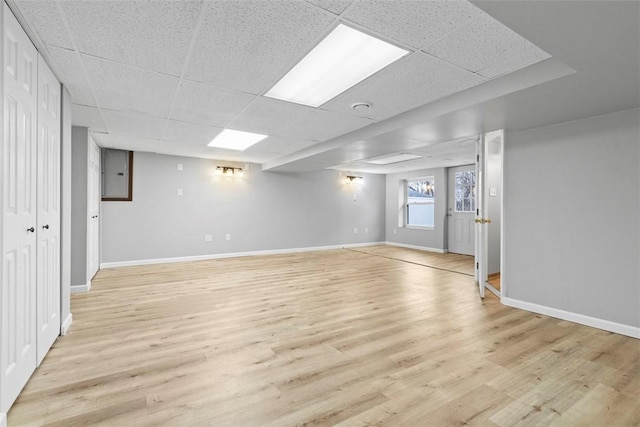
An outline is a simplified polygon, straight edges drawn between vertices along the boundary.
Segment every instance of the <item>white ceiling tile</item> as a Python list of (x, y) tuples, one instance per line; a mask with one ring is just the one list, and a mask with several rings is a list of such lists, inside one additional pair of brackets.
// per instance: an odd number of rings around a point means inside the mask
[(418, 51), (406, 57), (325, 104), (322, 108), (349, 114), (359, 114), (352, 110), (350, 106), (357, 102), (363, 101), (371, 103), (371, 108), (362, 114), (377, 120), (382, 120), (431, 102), (443, 97), (469, 88), (482, 83), (485, 79), (477, 75), (455, 67), (440, 60)]
[(318, 143), (318, 141), (290, 138), (269, 137), (248, 148), (245, 152), (249, 154), (253, 154), (259, 152), (264, 152), (283, 155), (292, 153), (314, 145)]
[(551, 57), (552, 56), (534, 46), (532, 44), (530, 47), (525, 49), (521, 54), (511, 57), (505, 61), (493, 64), (477, 72), (484, 77), (489, 78), (494, 78), (529, 66)]
[(258, 94), (266, 90), (279, 79), (328, 32), (329, 26), (335, 21), (335, 16), (306, 2), (281, 2), (255, 0), (251, 1), (211, 1), (205, 3), (206, 15), (187, 70), (187, 77), (192, 80), (212, 83), (217, 86)]
[(89, 127), (93, 132), (107, 132), (107, 129), (100, 113), (97, 107), (83, 105), (73, 104), (71, 106), (71, 111), (72, 125), (77, 126)]
[(182, 81), (178, 89), (175, 103), (172, 110), (170, 118), (177, 120), (224, 127), (241, 111), (248, 106), (255, 96), (241, 92), (214, 87), (206, 84), (186, 81)]
[(190, 144), (203, 145), (207, 145), (217, 135), (222, 132), (223, 128), (190, 123), (172, 120), (168, 120), (163, 139), (163, 140)]
[(202, 1), (178, 1), (156, 0), (154, 1), (66, 1), (61, 3), (72, 33), (77, 41), (79, 52), (88, 54), (139, 67), (148, 70), (179, 76), (183, 67), (196, 23), (202, 5)]
[(288, 136), (303, 139), (319, 141), (325, 141), (360, 128), (367, 126), (375, 122), (367, 118), (356, 117), (348, 114), (334, 112), (321, 109), (317, 109), (312, 112), (300, 120), (291, 124), (284, 132)]
[(292, 123), (301, 119), (310, 113), (315, 109), (308, 107), (293, 103), (262, 97), (256, 97), (249, 107), (231, 122), (228, 126), (229, 128), (274, 136), (281, 136), (282, 130)]
[(118, 111), (106, 109), (101, 109), (110, 134), (127, 135), (132, 137), (161, 139), (166, 120), (148, 115), (129, 111)]
[(352, 2), (351, 0), (305, 0), (308, 2), (324, 9), (333, 13), (337, 15), (341, 14)]
[(29, 24), (29, 27), (36, 33), (43, 43), (71, 49), (73, 48), (71, 40), (65, 27), (64, 22), (58, 8), (58, 2), (54, 2), (49, 0), (44, 1), (22, 0), (17, 0), (17, 4), (22, 14)]
[(538, 49), (530, 42), (488, 15), (484, 13), (473, 21), (434, 43), (424, 48), (426, 52), (471, 71), (476, 72), (497, 63), (500, 63), (520, 54)]
[(146, 71), (126, 65), (108, 61), (85, 55), (80, 55), (89, 73), (96, 97), (100, 107), (121, 110), (130, 110), (163, 117), (168, 115), (175, 93), (178, 82), (177, 78)]
[(467, 1), (415, 1), (407, 0), (399, 1), (377, 0), (358, 1), (342, 16), (345, 18), (390, 39), (399, 41), (417, 49), (438, 39), (472, 19), (480, 15), (482, 11)]
[(87, 76), (83, 69), (79, 55), (75, 51), (51, 46), (46, 46), (51, 63), (50, 66), (62, 83), (69, 89), (74, 103), (95, 106), (96, 102), (90, 87)]

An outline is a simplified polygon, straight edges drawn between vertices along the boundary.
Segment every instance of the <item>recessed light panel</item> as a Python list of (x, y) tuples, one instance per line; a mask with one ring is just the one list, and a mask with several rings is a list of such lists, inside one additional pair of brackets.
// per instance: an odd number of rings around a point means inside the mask
[(259, 134), (229, 129), (225, 129), (212, 140), (207, 146), (213, 147), (229, 149), (242, 151), (262, 140), (268, 137), (268, 135)]
[(407, 54), (408, 51), (356, 30), (344, 25), (340, 24), (265, 94), (265, 96), (314, 107), (319, 106)]
[(395, 154), (387, 156), (366, 160), (366, 163), (374, 164), (379, 165), (386, 165), (421, 158), (423, 158), (423, 156), (413, 154), (403, 153)]

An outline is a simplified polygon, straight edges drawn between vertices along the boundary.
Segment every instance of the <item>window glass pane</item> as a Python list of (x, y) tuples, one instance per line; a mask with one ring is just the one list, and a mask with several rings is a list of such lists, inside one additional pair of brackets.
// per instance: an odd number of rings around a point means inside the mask
[(455, 181), (456, 186), (455, 191), (456, 202), (455, 205), (456, 212), (471, 212), (475, 211), (475, 186), (476, 182), (475, 171), (465, 171), (463, 172), (456, 172)]
[(408, 207), (407, 221), (407, 225), (413, 226), (428, 227), (434, 227), (434, 204), (409, 204)]
[(406, 226), (430, 227), (434, 227), (434, 210), (435, 188), (433, 176), (419, 179), (409, 180), (406, 183)]

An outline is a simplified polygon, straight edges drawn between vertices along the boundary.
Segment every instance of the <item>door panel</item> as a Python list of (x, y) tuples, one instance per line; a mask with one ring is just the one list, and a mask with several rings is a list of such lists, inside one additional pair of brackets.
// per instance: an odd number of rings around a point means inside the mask
[(39, 56), (38, 73), (38, 212), (37, 218), (38, 228), (37, 307), (37, 340), (38, 344), (37, 359), (39, 365), (60, 332), (60, 276), (59, 272), (60, 258), (60, 211), (59, 207), (60, 183), (60, 84), (44, 61)]
[(89, 208), (88, 229), (88, 242), (87, 246), (88, 254), (88, 280), (92, 279), (99, 269), (99, 205), (101, 193), (100, 182), (100, 149), (95, 143), (91, 137), (89, 137), (88, 162), (88, 204)]
[(4, 35), (5, 59), (3, 72), (4, 98), (4, 130), (0, 148), (2, 155), (2, 235), (0, 244), (2, 249), (2, 267), (0, 305), (0, 412), (6, 412), (15, 399), (36, 367), (36, 354), (37, 344), (35, 318), (36, 296), (36, 276), (35, 271), (37, 246), (36, 177), (36, 135), (37, 99), (36, 94), (37, 52), (5, 3), (4, 8)]
[(474, 255), (475, 247), (475, 232), (474, 223), (475, 213), (471, 206), (472, 200), (468, 197), (463, 200), (469, 204), (460, 203), (462, 198), (455, 196), (461, 190), (456, 188), (456, 174), (465, 173), (474, 171), (474, 165), (448, 168), (448, 210), (447, 214), (448, 220), (448, 252), (469, 255)]
[(475, 232), (476, 236), (475, 255), (476, 272), (475, 277), (479, 290), (480, 297), (484, 299), (487, 276), (487, 267), (488, 249), (487, 230), (488, 226), (487, 209), (486, 196), (485, 192), (486, 186), (486, 152), (485, 135), (482, 135), (479, 139), (476, 146), (477, 161), (476, 165), (477, 189), (477, 204), (476, 209)]

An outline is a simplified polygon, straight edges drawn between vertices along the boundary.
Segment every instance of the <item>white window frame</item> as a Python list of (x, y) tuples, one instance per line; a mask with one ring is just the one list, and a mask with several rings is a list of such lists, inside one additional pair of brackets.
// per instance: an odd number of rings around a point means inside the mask
[[(424, 176), (422, 177), (417, 177), (405, 179), (402, 187), (404, 195), (403, 214), (404, 219), (403, 222), (405, 228), (427, 230), (435, 230), (435, 176)], [(423, 225), (409, 224), (409, 205), (424, 205), (433, 205), (434, 211), (433, 225), (429, 225), (425, 226)], [(415, 182), (417, 181), (430, 181), (433, 189), (434, 198), (427, 202), (415, 202), (417, 201), (409, 202), (408, 187), (410, 182)]]

